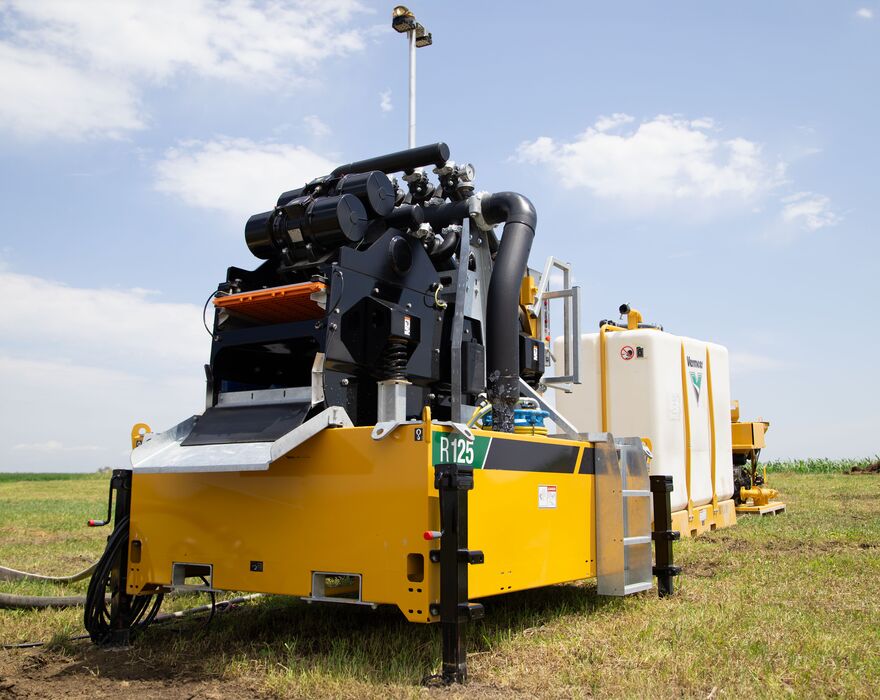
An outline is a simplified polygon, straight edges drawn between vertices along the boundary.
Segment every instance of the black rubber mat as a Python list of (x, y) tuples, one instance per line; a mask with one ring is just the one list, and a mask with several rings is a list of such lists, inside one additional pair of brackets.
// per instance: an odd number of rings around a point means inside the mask
[(194, 428), (181, 445), (187, 446), (259, 442), (272, 442), (302, 424), (310, 407), (310, 402), (295, 402), (281, 404), (256, 406), (216, 407), (207, 409), (199, 419)]

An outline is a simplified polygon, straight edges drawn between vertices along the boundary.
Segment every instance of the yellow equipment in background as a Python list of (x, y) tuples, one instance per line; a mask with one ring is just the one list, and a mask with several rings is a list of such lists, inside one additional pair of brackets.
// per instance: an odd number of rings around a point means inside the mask
[(786, 508), (785, 503), (773, 500), (780, 494), (777, 490), (766, 487), (766, 466), (759, 475), (758, 468), (758, 457), (765, 444), (765, 435), (769, 427), (770, 423), (761, 419), (751, 422), (740, 422), (740, 410), (738, 401), (732, 401), (731, 409), (732, 450), (734, 467), (741, 470), (735, 482), (736, 488), (734, 498), (737, 504), (736, 513), (765, 515), (783, 513)]

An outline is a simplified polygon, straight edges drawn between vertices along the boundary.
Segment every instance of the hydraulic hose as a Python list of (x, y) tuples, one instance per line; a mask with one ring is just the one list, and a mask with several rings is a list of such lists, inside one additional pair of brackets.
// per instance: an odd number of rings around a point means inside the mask
[(500, 432), (514, 432), (514, 409), (519, 398), (519, 304), (520, 290), (534, 236), (537, 219), (535, 209), (529, 200), (520, 193), (503, 192), (484, 196), (481, 203), (483, 218), (490, 224), (505, 222), (491, 277), (487, 300), (486, 330), (488, 395), (493, 407), (493, 429)]
[[(85, 600), (84, 625), (94, 643), (103, 644), (111, 638), (113, 631), (111, 609), (108, 605), (108, 594), (113, 594), (113, 570), (117, 562), (128, 542), (129, 528), (129, 518), (126, 516), (118, 521), (108, 540), (107, 546), (93, 573)], [(144, 629), (154, 619), (163, 600), (162, 593), (153, 595), (133, 596), (123, 626), (134, 632)], [(115, 591), (116, 595), (124, 594), (124, 591)]]
[(97, 565), (97, 561), (85, 569), (75, 574), (68, 576), (50, 576), (20, 571), (6, 567), (0, 566), (0, 581), (17, 581), (21, 580), (61, 584), (71, 583), (82, 580), (90, 576)]
[(432, 262), (436, 264), (447, 262), (458, 250), (460, 241), (460, 236), (457, 229), (449, 229), (445, 237), (429, 251), (429, 256)]
[(0, 609), (27, 609), (50, 608), (63, 608), (80, 606), (85, 604), (86, 600), (85, 596), (42, 596), (16, 595), (0, 593)]

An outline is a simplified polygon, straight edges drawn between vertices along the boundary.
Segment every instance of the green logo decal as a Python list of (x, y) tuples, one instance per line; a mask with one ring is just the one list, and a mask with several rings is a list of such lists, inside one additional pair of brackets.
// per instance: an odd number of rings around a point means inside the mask
[(692, 371), (691, 370), (690, 375), (693, 387), (695, 392), (697, 403), (699, 403), (701, 390), (702, 374)]
[(484, 436), (476, 436), (473, 441), (469, 441), (459, 434), (434, 431), (432, 435), (432, 458), (433, 464), (455, 463), (468, 465), (475, 469), (483, 467), (492, 439)]

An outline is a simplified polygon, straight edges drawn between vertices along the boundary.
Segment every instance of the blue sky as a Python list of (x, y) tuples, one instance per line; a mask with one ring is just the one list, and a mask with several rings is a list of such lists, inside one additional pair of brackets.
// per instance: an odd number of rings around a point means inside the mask
[[(584, 294), (583, 324), (589, 329), (627, 300), (672, 332), (721, 342), (732, 352), (732, 390), (746, 415), (770, 418), (768, 457), (859, 456), (880, 453), (878, 279), (880, 2), (854, 2), (410, 3), (434, 37), (434, 46), (419, 50), (418, 143), (446, 140), (455, 160), (475, 163), (479, 189), (521, 191), (535, 202), (540, 217), (532, 264), (552, 253), (573, 263)], [(344, 162), (406, 146), (406, 41), (389, 28), (390, 4), (343, 2), (0, 0), (0, 325), (0, 469), (84, 469), (126, 463), (129, 426), (142, 419), (160, 430), (201, 409), (209, 339), (199, 319), (203, 302), (230, 265), (255, 266), (242, 238), (246, 216), (272, 207), (277, 194)]]

